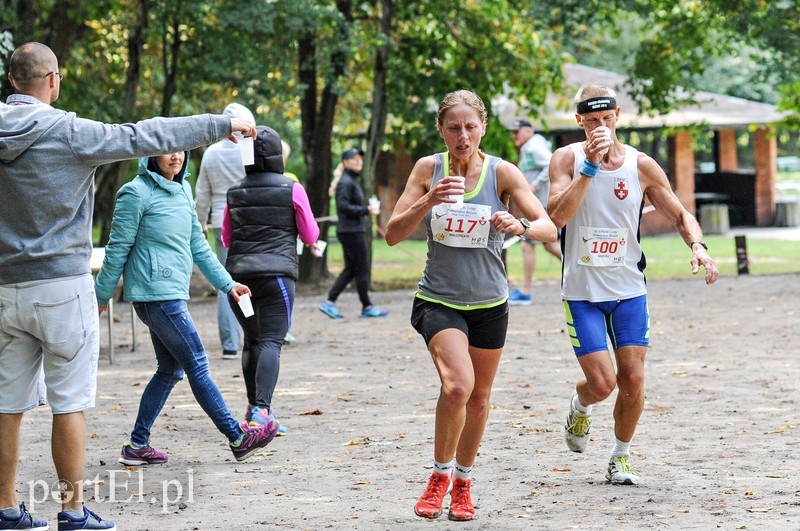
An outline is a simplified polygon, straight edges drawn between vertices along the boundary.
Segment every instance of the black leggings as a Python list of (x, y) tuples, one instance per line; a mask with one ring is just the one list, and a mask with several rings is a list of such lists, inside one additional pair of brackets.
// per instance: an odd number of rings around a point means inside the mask
[(333, 284), (328, 295), (328, 300), (335, 302), (341, 293), (350, 282), (355, 279), (356, 287), (361, 304), (365, 308), (372, 305), (368, 294), (369, 282), (369, 265), (366, 241), (364, 232), (355, 233), (337, 233), (337, 237), (343, 247), (344, 263), (344, 268)]
[(244, 332), (244, 344), (242, 356), (242, 367), (249, 404), (267, 408), (271, 407), (273, 395), (278, 379), (280, 368), (280, 354), (285, 337), (290, 327), (295, 294), (295, 280), (285, 277), (268, 277), (264, 278), (242, 279), (251, 290), (255, 315), (245, 319), (240, 308), (229, 294), (229, 302)]

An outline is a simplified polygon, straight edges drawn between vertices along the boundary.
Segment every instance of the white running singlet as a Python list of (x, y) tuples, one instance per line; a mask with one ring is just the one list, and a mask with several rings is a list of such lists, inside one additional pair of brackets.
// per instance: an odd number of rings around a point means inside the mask
[[(590, 180), (584, 200), (574, 215), (564, 227), (562, 246), (564, 257), (561, 294), (563, 299), (596, 302), (627, 299), (646, 294), (644, 270), (646, 262), (639, 241), (639, 228), (644, 202), (643, 193), (638, 176), (638, 150), (625, 144), (626, 154), (622, 166), (615, 170), (599, 170), (596, 176)], [(582, 143), (575, 143), (570, 146), (574, 153), (573, 179), (587, 179), (578, 172), (585, 159)]]

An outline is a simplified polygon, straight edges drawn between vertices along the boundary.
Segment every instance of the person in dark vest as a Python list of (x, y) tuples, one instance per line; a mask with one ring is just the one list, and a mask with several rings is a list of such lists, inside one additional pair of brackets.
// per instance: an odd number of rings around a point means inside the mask
[(251, 426), (264, 425), (271, 431), (281, 428), (272, 410), (272, 400), (279, 374), (281, 349), (290, 326), (295, 295), (295, 285), (298, 275), (297, 236), (307, 245), (314, 245), (319, 235), (319, 228), (315, 220), (306, 191), (300, 183), (285, 174), (281, 140), (277, 132), (268, 127), (258, 126), (254, 149), (254, 164), (245, 167), (246, 177), (227, 191), (227, 203), (222, 222), (222, 243), (229, 248), (225, 266), (235, 280), (247, 283), (252, 292), (254, 315), (246, 317), (235, 300), (231, 297), (230, 304), (244, 331), (242, 366), (248, 401), (245, 419)]

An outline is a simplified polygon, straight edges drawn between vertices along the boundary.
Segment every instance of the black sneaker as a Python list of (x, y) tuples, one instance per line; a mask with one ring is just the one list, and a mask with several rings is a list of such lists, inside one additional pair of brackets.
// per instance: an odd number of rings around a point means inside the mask
[(26, 509), (24, 503), (19, 504), (20, 517), (12, 518), (0, 512), (0, 530), (24, 530), (47, 531), (49, 528), (48, 522), (34, 518)]
[(222, 358), (225, 359), (236, 359), (238, 355), (238, 351), (227, 350), (223, 350)]
[(98, 515), (83, 506), (83, 518), (75, 518), (63, 511), (58, 513), (58, 531), (98, 530), (115, 531), (117, 529), (114, 523), (108, 520), (101, 519)]

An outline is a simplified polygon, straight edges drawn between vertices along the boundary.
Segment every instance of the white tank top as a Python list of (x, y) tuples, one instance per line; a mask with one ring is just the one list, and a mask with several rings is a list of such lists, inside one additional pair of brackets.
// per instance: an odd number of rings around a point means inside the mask
[[(625, 144), (626, 153), (623, 164), (616, 170), (599, 170), (596, 176), (590, 180), (583, 202), (564, 228), (562, 238), (562, 249), (564, 253), (561, 294), (563, 299), (599, 302), (632, 298), (646, 294), (644, 270), (646, 263), (640, 244), (639, 228), (644, 202), (643, 193), (638, 176), (638, 150)], [(587, 179), (578, 172), (585, 159), (585, 154), (581, 143), (570, 144), (574, 154), (573, 179)]]

